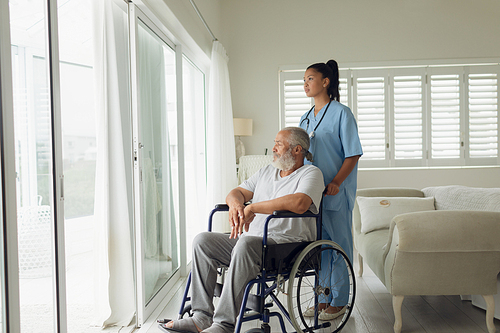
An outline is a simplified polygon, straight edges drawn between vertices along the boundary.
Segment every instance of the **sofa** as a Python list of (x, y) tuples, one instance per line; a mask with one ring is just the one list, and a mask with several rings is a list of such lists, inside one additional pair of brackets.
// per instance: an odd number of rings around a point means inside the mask
[(353, 213), (353, 239), (359, 262), (359, 276), (363, 275), (363, 264), (366, 263), (386, 287), (393, 297), (393, 308), (395, 317), (394, 332), (399, 333), (402, 328), (401, 306), (405, 295), (483, 295), (486, 312), (486, 322), (489, 333), (495, 332), (494, 317), (495, 300), (500, 308), (500, 298), (498, 294), (500, 263), (500, 188), (485, 189), (460, 186), (427, 187), (421, 190), (405, 188), (381, 188), (359, 189)]

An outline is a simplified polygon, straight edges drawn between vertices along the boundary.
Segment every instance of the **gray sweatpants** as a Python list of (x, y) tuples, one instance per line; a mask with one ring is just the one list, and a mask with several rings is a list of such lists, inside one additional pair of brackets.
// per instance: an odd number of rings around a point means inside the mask
[[(223, 332), (230, 333), (234, 331), (237, 316), (238, 316), (245, 288), (249, 281), (256, 278), (261, 269), (262, 253), (262, 237), (246, 236), (236, 239), (230, 239), (228, 234), (224, 234), (212, 232), (205, 232), (196, 236), (193, 245), (193, 251), (191, 291), (191, 301), (195, 323), (202, 329), (207, 328), (212, 325), (210, 332)], [(228, 267), (221, 296), (216, 310), (213, 304), (214, 290), (217, 278), (217, 268), (223, 266)], [(272, 240), (268, 239), (268, 244), (274, 244)]]

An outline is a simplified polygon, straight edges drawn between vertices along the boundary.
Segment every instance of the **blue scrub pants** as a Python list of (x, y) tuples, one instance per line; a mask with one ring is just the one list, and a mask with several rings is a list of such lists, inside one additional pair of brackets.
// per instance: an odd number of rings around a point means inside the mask
[[(327, 240), (331, 240), (340, 245), (352, 263), (353, 253), (352, 224), (352, 212), (348, 207), (347, 198), (345, 198), (345, 203), (341, 205), (341, 209), (337, 211), (322, 209), (322, 239)], [(347, 267), (340, 254), (331, 260), (331, 253), (328, 253), (328, 258), (323, 257), (321, 269), (319, 274), (322, 281), (328, 277), (331, 271), (331, 286), (339, 286), (339, 288), (333, 288), (332, 292), (329, 297), (325, 296), (320, 296), (319, 303), (328, 303), (332, 306), (344, 306), (347, 304), (349, 295), (349, 279)]]

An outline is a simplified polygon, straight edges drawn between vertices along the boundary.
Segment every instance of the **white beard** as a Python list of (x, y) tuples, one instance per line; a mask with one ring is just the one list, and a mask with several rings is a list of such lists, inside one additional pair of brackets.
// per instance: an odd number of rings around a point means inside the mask
[(276, 158), (271, 164), (278, 169), (284, 171), (292, 170), (295, 165), (295, 161), (291, 153), (291, 148), (281, 156), (278, 156), (275, 152), (274, 155)]

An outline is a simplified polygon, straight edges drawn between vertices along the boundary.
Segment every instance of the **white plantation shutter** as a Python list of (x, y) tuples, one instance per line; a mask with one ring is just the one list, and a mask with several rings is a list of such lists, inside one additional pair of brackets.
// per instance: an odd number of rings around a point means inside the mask
[[(306, 112), (310, 110), (313, 101), (311, 98), (307, 97), (304, 91), (304, 82), (302, 78), (301, 79), (289, 80), (284, 80), (284, 111), (285, 119), (283, 127), (294, 126), (298, 126), (300, 121), (301, 116)], [(303, 75), (303, 73), (299, 75)]]
[(341, 77), (339, 78), (340, 98), (340, 103), (345, 105), (348, 106), (349, 106), (349, 79), (346, 77)]
[[(498, 108), (499, 104), (500, 64), (442, 65), (435, 65), (385, 68), (372, 66), (364, 68), (346, 69), (340, 71), (340, 102), (350, 107), (357, 120), (359, 135), (364, 153), (360, 161), (360, 167), (397, 167), (483, 165), (500, 165), (499, 144), (500, 114)], [(303, 90), (303, 71), (280, 73), (281, 91), (281, 126), (298, 125), (301, 116), (311, 108), (314, 101), (306, 96)]]
[(460, 73), (455, 74), (430, 74), (430, 110), (431, 157), (433, 159), (458, 159), (461, 155), (461, 135), (460, 100), (461, 96), (460, 87)]
[[(282, 92), (281, 100), (282, 105), (281, 110), (281, 128), (288, 126), (299, 126), (300, 119), (302, 115), (310, 110), (313, 105), (314, 101), (312, 98), (307, 97), (304, 91), (304, 84), (303, 77), (305, 70), (298, 71), (281, 72), (280, 77)], [(340, 102), (345, 105), (349, 106), (350, 96), (350, 87), (349, 85), (351, 72), (347, 70), (339, 70)]]
[(471, 159), (486, 158), (498, 158), (498, 73), (485, 73), (470, 73), (468, 76), (468, 98), (469, 120), (469, 155)]
[(385, 95), (386, 89), (386, 78), (382, 76), (359, 77), (355, 72), (354, 80), (355, 102), (355, 107), (357, 114), (358, 131), (363, 150), (362, 160), (367, 161), (386, 160), (386, 99)]
[(423, 75), (400, 76), (395, 75), (393, 79), (393, 88), (394, 132), (394, 157), (396, 160), (407, 159), (423, 159)]

